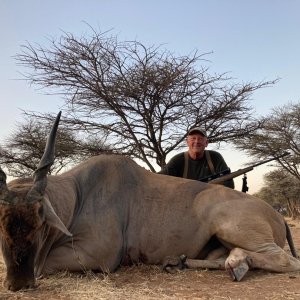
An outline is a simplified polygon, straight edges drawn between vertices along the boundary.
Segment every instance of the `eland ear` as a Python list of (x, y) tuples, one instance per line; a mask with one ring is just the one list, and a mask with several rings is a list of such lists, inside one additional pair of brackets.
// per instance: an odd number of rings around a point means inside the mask
[(8, 189), (6, 183), (6, 175), (2, 169), (1, 168), (0, 166), (0, 200), (3, 200), (8, 193)]
[(54, 210), (48, 198), (48, 197), (45, 196), (43, 200), (43, 204), (45, 216), (46, 223), (49, 225), (58, 229), (68, 236), (72, 236), (72, 235), (61, 220), (57, 215)]

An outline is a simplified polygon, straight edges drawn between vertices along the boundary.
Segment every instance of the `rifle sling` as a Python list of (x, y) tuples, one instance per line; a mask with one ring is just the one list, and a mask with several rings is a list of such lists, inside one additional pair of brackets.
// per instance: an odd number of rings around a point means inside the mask
[(188, 168), (188, 160), (189, 156), (188, 155), (188, 151), (184, 152), (184, 165), (183, 178), (187, 178)]
[(211, 174), (214, 174), (215, 173), (215, 169), (213, 164), (212, 161), (210, 154), (211, 153), (207, 150), (205, 150), (205, 153), (206, 159), (208, 163), (209, 168), (211, 172)]

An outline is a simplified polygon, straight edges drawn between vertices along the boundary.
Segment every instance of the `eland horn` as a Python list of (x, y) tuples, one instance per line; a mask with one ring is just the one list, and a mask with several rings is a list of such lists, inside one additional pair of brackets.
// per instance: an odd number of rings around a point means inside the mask
[(59, 122), (60, 121), (61, 111), (58, 114), (49, 134), (43, 155), (36, 170), (35, 170), (33, 178), (33, 185), (31, 189), (28, 193), (26, 197), (29, 202), (34, 201), (38, 198), (44, 194), (47, 184), (47, 173), (49, 172), (50, 168), (54, 161), (55, 155), (55, 147), (56, 135)]

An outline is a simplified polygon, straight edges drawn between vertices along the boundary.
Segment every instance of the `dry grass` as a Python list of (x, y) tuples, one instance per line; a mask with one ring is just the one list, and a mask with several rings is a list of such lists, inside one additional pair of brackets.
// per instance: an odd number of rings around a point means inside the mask
[[(90, 273), (84, 274), (76, 274), (67, 272), (63, 272), (38, 281), (38, 289), (34, 290), (14, 292), (10, 292), (3, 289), (0, 290), (0, 299), (36, 299), (47, 298), (47, 300), (54, 299), (79, 299), (83, 300), (98, 299), (165, 299), (184, 298), (184, 295), (187, 291), (188, 287), (182, 284), (182, 280), (186, 281), (190, 272), (182, 272), (174, 275), (163, 273), (157, 266), (151, 266), (141, 265), (133, 267), (122, 267), (115, 273), (106, 275)], [(200, 272), (194, 272), (199, 274), (200, 279), (201, 277)]]
[(28, 291), (10, 292), (3, 289), (0, 290), (0, 299), (4, 300), (8, 299), (12, 300), (19, 299), (45, 299), (49, 300), (56, 299), (68, 300), (115, 299), (207, 299), (286, 299), (300, 299), (300, 273), (292, 274), (274, 274), (262, 271), (257, 271), (249, 272), (247, 279), (240, 283), (232, 282), (224, 271), (182, 271), (172, 275), (164, 273), (156, 266), (149, 266), (141, 265), (133, 267), (122, 267), (115, 273), (106, 275), (90, 273), (84, 274), (73, 274), (66, 272), (61, 273), (39, 280), (37, 289)]

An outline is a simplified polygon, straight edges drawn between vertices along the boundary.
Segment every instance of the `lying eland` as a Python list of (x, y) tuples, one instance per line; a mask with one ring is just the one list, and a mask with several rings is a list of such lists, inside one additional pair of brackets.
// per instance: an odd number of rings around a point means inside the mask
[[(220, 186), (174, 177), (156, 174), (144, 169), (128, 158), (116, 155), (102, 155), (91, 158), (63, 174), (55, 176), (47, 176), (47, 172), (54, 160), (54, 151), (55, 137), (60, 117), (60, 113), (56, 119), (48, 139), (44, 154), (32, 179), (18, 179), (6, 184), (6, 175), (0, 168), (0, 236), (3, 255), (7, 270), (4, 286), (13, 291), (34, 287), (36, 277), (45, 274), (51, 274), (63, 270), (75, 271), (88, 270), (114, 271), (121, 265), (129, 264), (141, 261), (147, 264), (163, 264), (167, 270), (178, 262), (187, 267), (198, 267), (227, 269), (233, 278), (239, 280), (244, 276), (249, 268), (260, 268), (276, 272), (287, 272), (300, 270), (300, 262), (283, 250), (286, 238), (286, 226), (283, 217), (265, 202), (246, 194)], [(176, 257), (174, 264), (170, 263), (172, 257)]]

